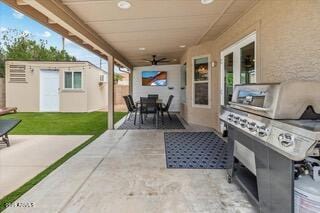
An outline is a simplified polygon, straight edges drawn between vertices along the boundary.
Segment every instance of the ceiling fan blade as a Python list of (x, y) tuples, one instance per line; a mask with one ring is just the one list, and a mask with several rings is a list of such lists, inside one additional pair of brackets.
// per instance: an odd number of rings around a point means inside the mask
[(141, 60), (152, 63), (152, 60), (144, 59)]
[(169, 60), (164, 60), (162, 61), (158, 61), (158, 63), (167, 63), (172, 61)]
[(159, 59), (156, 61), (163, 61), (168, 59), (164, 57), (164, 58)]

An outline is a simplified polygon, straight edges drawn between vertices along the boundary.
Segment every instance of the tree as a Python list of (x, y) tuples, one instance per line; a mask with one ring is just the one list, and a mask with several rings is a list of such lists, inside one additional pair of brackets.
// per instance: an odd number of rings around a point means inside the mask
[(117, 73), (115, 73), (114, 78), (114, 80), (116, 84), (123, 79), (123, 76), (121, 74)]
[(32, 39), (30, 34), (26, 33), (16, 30), (10, 30), (3, 32), (0, 42), (0, 76), (3, 77), (4, 75), (4, 64), (5, 60), (27, 60), (50, 61), (76, 61), (76, 58), (70, 55), (64, 50), (59, 50), (55, 47), (51, 46), (47, 48), (47, 41), (43, 40), (37, 41)]
[(0, 48), (0, 77), (4, 77), (4, 68), (5, 70), (4, 66), (5, 58), (3, 50)]

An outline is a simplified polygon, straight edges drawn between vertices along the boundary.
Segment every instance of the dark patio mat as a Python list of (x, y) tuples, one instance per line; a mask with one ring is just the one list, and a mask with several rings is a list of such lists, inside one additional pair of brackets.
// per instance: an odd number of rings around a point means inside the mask
[[(185, 129), (184, 125), (181, 122), (177, 116), (178, 115), (173, 114), (171, 115), (172, 119), (171, 121), (167, 115), (164, 115), (164, 121), (162, 125), (161, 119), (161, 115), (159, 118), (159, 124), (158, 129)], [(132, 115), (131, 119), (124, 122), (118, 129), (139, 129), (139, 119), (137, 115), (137, 122), (135, 126), (134, 123), (134, 115)], [(141, 124), (141, 129), (156, 129), (156, 126), (154, 122), (153, 124), (153, 115), (149, 115), (147, 119), (146, 120), (145, 119), (143, 124)]]
[(164, 133), (166, 154), (166, 158), (167, 168), (197, 169), (224, 169), (231, 168), (233, 156), (233, 148), (213, 132), (171, 132), (169, 133)]

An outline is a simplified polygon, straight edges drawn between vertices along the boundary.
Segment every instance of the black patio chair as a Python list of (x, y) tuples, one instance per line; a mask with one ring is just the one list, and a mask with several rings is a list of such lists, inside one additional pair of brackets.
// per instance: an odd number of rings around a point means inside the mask
[(172, 120), (172, 118), (169, 112), (170, 106), (174, 97), (173, 95), (170, 95), (168, 99), (167, 104), (163, 106), (161, 106), (161, 110), (159, 111), (161, 111), (162, 121), (163, 123), (163, 113), (165, 112), (167, 113), (170, 120)]
[(136, 107), (133, 106), (130, 102), (130, 100), (128, 96), (123, 96), (123, 97), (125, 101), (125, 103), (127, 107), (128, 112), (126, 120), (130, 120), (132, 113), (135, 113), (137, 111)]
[(130, 95), (128, 95), (129, 101), (132, 107), (135, 109), (137, 108), (135, 104), (132, 96)]
[(139, 123), (139, 128), (141, 123), (142, 125), (143, 123), (143, 115), (146, 114), (144, 115), (150, 114), (154, 114), (153, 121), (154, 124), (156, 121), (156, 127), (157, 125), (158, 112), (157, 102), (157, 98), (151, 97), (153, 98), (147, 97), (140, 97), (140, 105), (139, 110), (140, 114), (139, 117), (140, 122)]
[(13, 120), (0, 120), (0, 137), (2, 138), (2, 142), (1, 140), (0, 143), (5, 143), (7, 146), (8, 147), (10, 146), (10, 142), (9, 140), (8, 133), (18, 125), (21, 121), (22, 120), (15, 120), (11, 119)]

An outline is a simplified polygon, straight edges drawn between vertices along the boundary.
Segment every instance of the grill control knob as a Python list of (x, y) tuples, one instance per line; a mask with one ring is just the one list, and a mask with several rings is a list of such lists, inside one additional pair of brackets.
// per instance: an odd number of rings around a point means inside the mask
[(247, 125), (247, 129), (248, 127), (249, 131), (254, 132), (257, 130), (257, 126), (255, 122), (248, 122)]
[(260, 137), (264, 137), (267, 136), (268, 132), (268, 130), (266, 126), (261, 126), (259, 127), (258, 128), (258, 134)]
[(289, 147), (294, 145), (294, 136), (288, 133), (281, 133), (280, 135), (279, 133), (278, 140), (283, 147)]
[(228, 120), (231, 121), (232, 121), (232, 120), (234, 116), (233, 114), (229, 114), (227, 117)]
[(245, 128), (247, 124), (247, 119), (240, 119), (240, 126), (243, 128)]
[(234, 116), (234, 120), (233, 120), (235, 124), (238, 124), (240, 120), (240, 117), (238, 116)]

